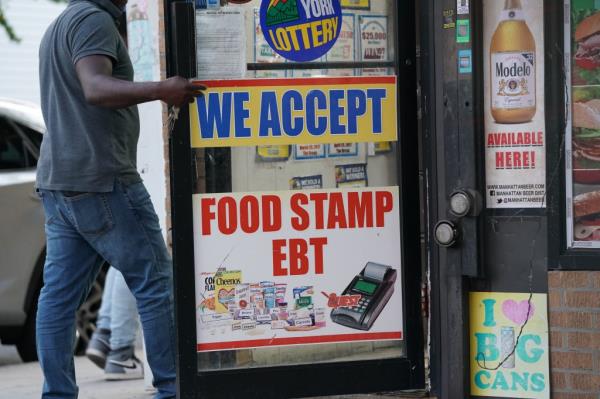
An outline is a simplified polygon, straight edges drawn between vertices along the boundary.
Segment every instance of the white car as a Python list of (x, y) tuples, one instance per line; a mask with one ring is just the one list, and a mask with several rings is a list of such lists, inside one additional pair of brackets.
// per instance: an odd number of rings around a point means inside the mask
[[(35, 317), (38, 295), (43, 284), (42, 275), (45, 253), (44, 216), (42, 204), (34, 189), (35, 171), (41, 142), (45, 127), (40, 108), (34, 104), (0, 98), (0, 341), (4, 344), (15, 344), (23, 361), (37, 361), (35, 338)], [(106, 268), (103, 268), (86, 301), (77, 312), (77, 327), (78, 339), (77, 352), (81, 353), (85, 348), (93, 331), (102, 296), (102, 290)]]

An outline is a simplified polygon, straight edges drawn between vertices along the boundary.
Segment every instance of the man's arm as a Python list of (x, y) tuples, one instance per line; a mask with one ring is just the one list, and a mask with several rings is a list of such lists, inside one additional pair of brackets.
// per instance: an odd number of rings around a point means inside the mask
[(93, 105), (110, 108), (123, 108), (150, 101), (161, 100), (169, 105), (180, 106), (193, 102), (196, 96), (201, 95), (206, 88), (202, 85), (190, 83), (187, 79), (180, 77), (175, 77), (159, 82), (131, 82), (112, 77), (112, 61), (108, 56), (100, 55), (92, 55), (81, 59), (74, 65), (87, 102)]

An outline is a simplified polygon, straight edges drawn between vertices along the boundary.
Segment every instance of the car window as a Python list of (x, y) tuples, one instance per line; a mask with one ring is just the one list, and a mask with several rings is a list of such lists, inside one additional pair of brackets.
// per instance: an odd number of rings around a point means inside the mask
[(23, 169), (35, 167), (37, 163), (37, 159), (39, 148), (41, 141), (41, 134), (11, 120), (7, 120), (6, 118), (0, 117), (0, 169)]

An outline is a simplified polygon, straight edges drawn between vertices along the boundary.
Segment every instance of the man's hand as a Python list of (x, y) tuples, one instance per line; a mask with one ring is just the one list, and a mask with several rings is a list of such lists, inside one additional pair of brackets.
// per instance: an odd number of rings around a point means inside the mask
[(182, 77), (177, 76), (168, 79), (159, 83), (159, 98), (170, 106), (175, 106), (180, 107), (186, 104), (193, 102), (196, 96), (202, 96), (206, 87), (197, 83), (193, 83)]

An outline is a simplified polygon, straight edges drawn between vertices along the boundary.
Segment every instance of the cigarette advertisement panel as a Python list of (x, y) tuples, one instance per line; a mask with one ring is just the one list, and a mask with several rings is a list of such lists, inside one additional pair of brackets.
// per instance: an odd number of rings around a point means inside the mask
[(277, 346), (364, 341), (398, 340), (403, 338), (399, 210), (399, 187), (381, 187), (248, 193), (198, 194), (193, 196), (197, 318), (197, 350), (201, 352)]
[(565, 99), (568, 108), (572, 110), (567, 119), (566, 129), (565, 158), (566, 168), (567, 246), (573, 248), (600, 248), (600, 160), (600, 61), (598, 57), (600, 22), (600, 3), (590, 0), (574, 0), (565, 2), (565, 40), (565, 65), (572, 65), (566, 72), (569, 89)]
[(205, 94), (197, 98), (190, 106), (190, 118), (192, 147), (226, 147), (268, 145), (370, 142), (397, 141), (396, 76), (375, 77), (339, 77), (270, 79), (226, 80), (202, 81), (208, 88)]
[(488, 208), (544, 208), (546, 173), (544, 102), (544, 74), (543, 9), (541, 0), (483, 0), (484, 20), (485, 151), (486, 169), (486, 202)]

